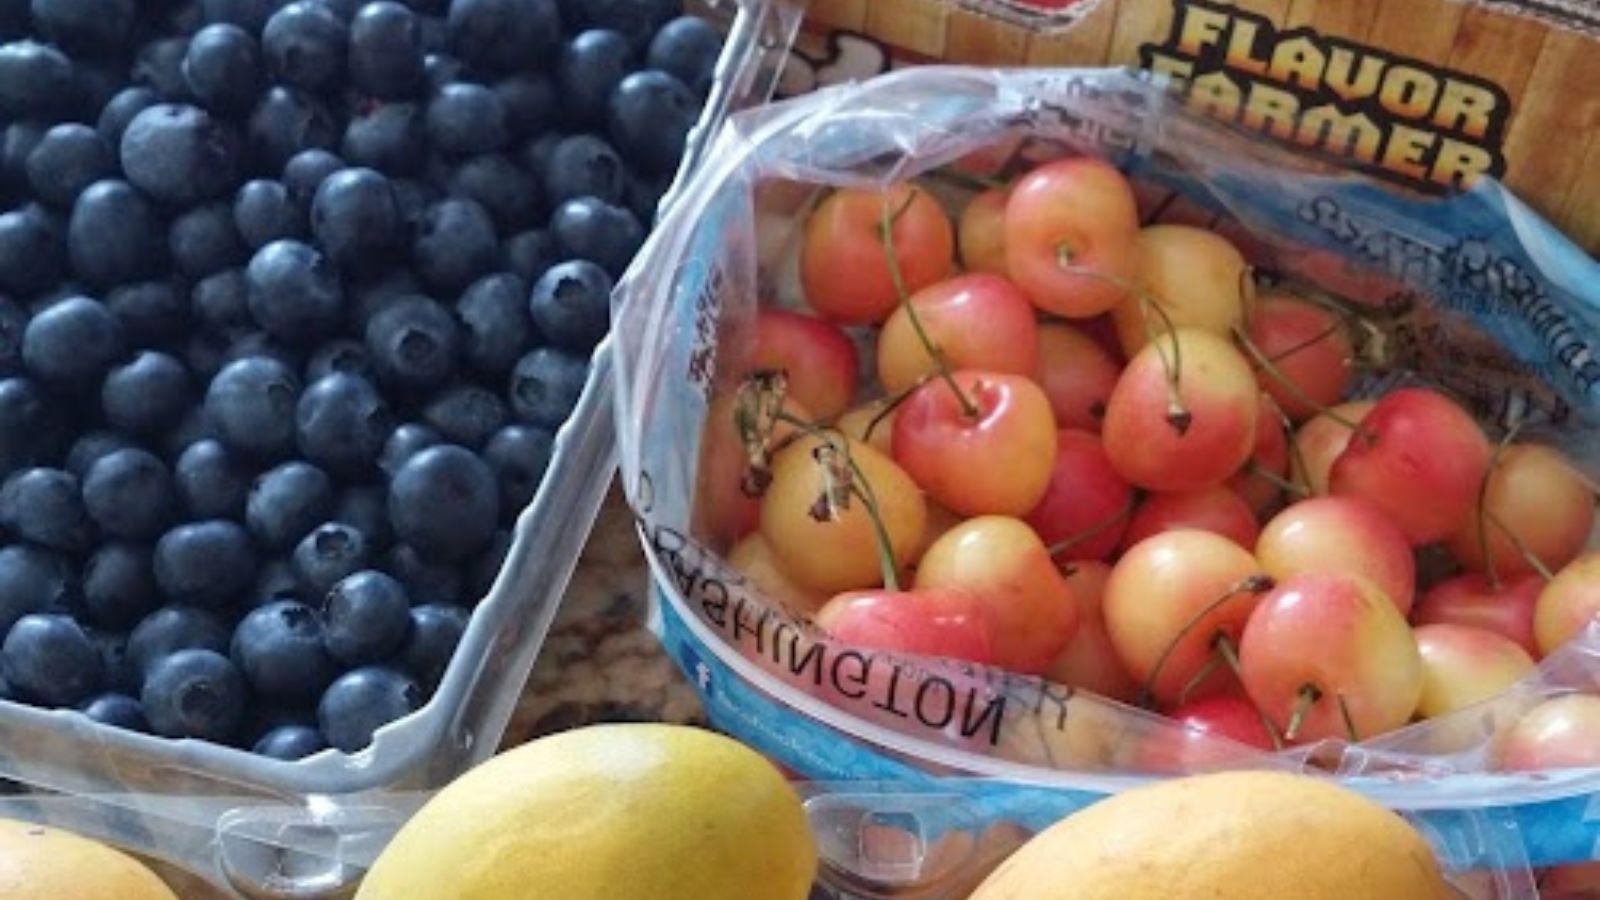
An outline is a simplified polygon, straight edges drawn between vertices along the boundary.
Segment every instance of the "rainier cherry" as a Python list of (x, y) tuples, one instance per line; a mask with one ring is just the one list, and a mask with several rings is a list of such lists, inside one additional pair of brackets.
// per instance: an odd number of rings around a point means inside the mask
[(745, 577), (751, 584), (769, 598), (780, 602), (798, 612), (813, 613), (828, 599), (826, 595), (808, 588), (795, 581), (782, 567), (771, 547), (758, 531), (743, 538), (728, 551), (726, 558), (728, 565)]
[(1376, 508), (1357, 498), (1321, 497), (1294, 503), (1272, 519), (1262, 531), (1254, 550), (1265, 572), (1282, 582), (1298, 575), (1314, 573), (1346, 573), (1366, 578), (1405, 615), (1413, 608), (1416, 573), (1415, 557), (1403, 535)]
[(995, 646), (988, 610), (980, 599), (964, 592), (923, 590), (899, 591), (885, 589), (848, 592), (835, 596), (817, 612), (814, 622), (833, 638), (856, 647), (902, 653), (956, 659), (987, 665), (995, 663)]
[[(1036, 371), (1037, 328), (1034, 309), (1025, 296), (1008, 280), (998, 275), (979, 273), (959, 276), (930, 285), (910, 297), (908, 305), (915, 307), (916, 320), (904, 304), (884, 323), (877, 343), (877, 366), (880, 383), (891, 394), (900, 394), (936, 372), (940, 362), (931, 357), (923, 336), (936, 347), (945, 366), (1030, 376)], [(919, 322), (924, 335), (916, 332)]]
[(1108, 403), (1102, 433), (1108, 454), (1125, 479), (1142, 488), (1163, 491), (1190, 491), (1221, 483), (1240, 469), (1254, 451), (1260, 394), (1246, 362), (1226, 339), (1201, 329), (1181, 328), (1158, 337), (1129, 362)]
[(1475, 422), (1457, 404), (1433, 390), (1406, 387), (1383, 396), (1368, 414), (1330, 470), (1329, 483), (1332, 494), (1364, 498), (1387, 515), (1414, 546), (1429, 543), (1450, 535), (1470, 519), (1491, 455), (1489, 443)]
[(1059, 427), (1099, 432), (1109, 398), (1121, 373), (1121, 367), (1097, 341), (1071, 325), (1056, 322), (1038, 325), (1038, 361), (1037, 380), (1049, 398)]
[(1569, 768), (1587, 768), (1600, 766), (1600, 695), (1572, 694), (1547, 700), (1523, 715), (1504, 737), (1501, 746), (1501, 767), (1510, 771), (1534, 771)]
[(1244, 630), (1240, 650), (1243, 682), (1251, 698), (1270, 717), (1287, 741), (1309, 742), (1327, 738), (1361, 739), (1405, 726), (1415, 712), (1423, 690), (1423, 663), (1410, 629), (1390, 600), (1363, 578), (1339, 574), (1308, 574), (1289, 579), (1262, 600)]
[(1289, 439), (1277, 406), (1269, 395), (1263, 394), (1260, 398), (1254, 450), (1250, 459), (1227, 483), (1228, 487), (1238, 495), (1255, 514), (1260, 515), (1274, 507), (1280, 499), (1289, 478), (1290, 466)]
[(1542, 655), (1534, 636), (1534, 620), (1535, 608), (1545, 583), (1539, 575), (1531, 574), (1504, 581), (1498, 588), (1482, 573), (1465, 573), (1436, 584), (1423, 595), (1412, 610), (1413, 625), (1450, 624), (1477, 628), (1493, 632), (1511, 640), (1536, 658)]
[(1289, 448), (1292, 482), (1311, 495), (1325, 495), (1329, 493), (1329, 472), (1334, 462), (1348, 447), (1353, 431), (1349, 424), (1360, 424), (1375, 405), (1375, 401), (1351, 401), (1334, 407), (1302, 424), (1296, 432)]
[(1156, 493), (1145, 499), (1134, 514), (1122, 539), (1124, 550), (1159, 532), (1188, 528), (1208, 531), (1225, 537), (1242, 547), (1253, 547), (1261, 529), (1252, 511), (1239, 496), (1225, 487), (1217, 486), (1186, 493)]
[(972, 198), (963, 212), (958, 225), (959, 257), (966, 271), (1008, 275), (1008, 270), (1005, 239), (1005, 216), (1010, 194), (1010, 188), (999, 187), (987, 190)]
[[(1156, 225), (1143, 229), (1137, 237), (1137, 287), (1147, 296), (1144, 303), (1138, 297), (1125, 300), (1112, 310), (1123, 349), (1130, 358), (1147, 344), (1150, 336), (1176, 326), (1199, 328), (1228, 339), (1244, 324), (1251, 287), (1248, 265), (1237, 249), (1226, 239), (1209, 230), (1183, 225)], [(1150, 309), (1148, 304), (1159, 304), (1159, 311)]]
[(954, 237), (950, 220), (936, 199), (915, 185), (901, 184), (884, 191), (845, 189), (829, 194), (807, 221), (800, 259), (800, 282), (808, 305), (827, 318), (847, 324), (880, 323), (900, 305), (901, 295), (891, 269), (883, 226), (887, 215), (892, 224), (893, 247), (905, 290), (911, 293), (948, 276), (953, 265)]
[(1163, 729), (1151, 735), (1138, 756), (1139, 770), (1182, 775), (1234, 766), (1248, 760), (1250, 755), (1244, 748), (1264, 752), (1275, 751), (1274, 738), (1259, 713), (1247, 698), (1231, 695), (1218, 695), (1193, 701), (1171, 710), (1168, 714), (1182, 729)]
[(1078, 628), (1071, 642), (1044, 673), (1049, 680), (1127, 703), (1136, 702), (1140, 685), (1127, 672), (1111, 643), (1104, 620), (1103, 605), (1106, 584), (1112, 571), (1106, 563), (1094, 561), (1080, 561), (1067, 566), (1064, 576), (1071, 587), (1080, 612)]
[(1098, 436), (1085, 431), (1063, 430), (1057, 434), (1057, 453), (1049, 485), (1042, 499), (1028, 515), (1027, 520), (1045, 542), (1055, 548), (1055, 558), (1062, 561), (1106, 559), (1117, 549), (1127, 524), (1134, 500), (1134, 491), (1112, 466)]
[(755, 325), (755, 347), (750, 367), (756, 370), (781, 371), (786, 375), (789, 394), (821, 420), (832, 420), (848, 407), (855, 395), (859, 371), (857, 351), (850, 339), (837, 325), (818, 319), (779, 309), (763, 309), (758, 313)]
[(1581, 557), (1564, 568), (1543, 588), (1536, 606), (1534, 620), (1535, 637), (1543, 656), (1552, 653), (1578, 635), (1600, 616), (1600, 553), (1592, 553)]
[(1015, 184), (1006, 208), (1004, 241), (1009, 274), (1035, 305), (1045, 311), (1069, 318), (1085, 318), (1109, 310), (1128, 296), (1124, 286), (1134, 274), (1134, 244), (1138, 231), (1138, 211), (1133, 193), (1125, 177), (1111, 164), (1089, 156), (1059, 160), (1036, 168)]
[[(781, 448), (795, 433), (794, 426), (783, 421), (766, 422), (768, 434), (741, 434), (738, 411), (741, 402), (741, 394), (717, 394), (710, 402), (705, 420), (699, 461), (693, 532), (708, 538), (716, 547), (727, 546), (755, 530), (760, 520), (760, 493), (751, 482), (751, 452), (763, 455)], [(793, 398), (784, 397), (781, 413), (803, 421), (812, 419), (809, 410)], [(746, 438), (753, 440), (757, 446), (747, 445)]]
[(1286, 295), (1273, 294), (1260, 297), (1249, 319), (1246, 335), (1253, 349), (1272, 369), (1258, 361), (1256, 366), (1258, 383), (1293, 421), (1301, 421), (1338, 402), (1350, 385), (1353, 375), (1354, 350), (1343, 323), (1335, 313), (1309, 302)]
[(1416, 712), (1425, 719), (1443, 716), (1497, 696), (1534, 670), (1536, 663), (1527, 652), (1509, 639), (1489, 631), (1464, 626), (1440, 624), (1415, 628), (1414, 637), (1423, 662), (1424, 689)]
[[(1494, 461), (1483, 494), (1481, 514), (1472, 514), (1448, 539), (1449, 550), (1468, 569), (1493, 572), (1502, 578), (1536, 570), (1538, 564), (1546, 571), (1558, 570), (1577, 557), (1587, 542), (1595, 521), (1594, 499), (1583, 477), (1559, 452), (1547, 447), (1523, 444), (1504, 447)], [(1483, 553), (1486, 542), (1488, 553), (1487, 561)]]

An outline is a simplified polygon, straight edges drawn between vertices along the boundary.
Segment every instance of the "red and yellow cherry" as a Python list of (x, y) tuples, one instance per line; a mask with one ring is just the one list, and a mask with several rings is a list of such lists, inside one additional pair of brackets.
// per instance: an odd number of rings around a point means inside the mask
[(1121, 366), (1098, 342), (1073, 326), (1065, 323), (1054, 322), (1038, 325), (1038, 366), (1036, 379), (1049, 398), (1059, 427), (1099, 433), (1107, 403), (1121, 373)]
[(1562, 569), (1542, 590), (1535, 608), (1534, 621), (1535, 638), (1542, 655), (1549, 655), (1581, 633), (1600, 617), (1600, 553), (1590, 553), (1579, 558)]
[(934, 501), (961, 515), (1025, 515), (1039, 503), (1049, 484), (1056, 454), (1056, 430), (1048, 399), (1037, 385), (1022, 376), (959, 369), (949, 379), (935, 378), (916, 390), (901, 405), (895, 417), (892, 445), (895, 459)]
[[(697, 488), (692, 531), (715, 547), (727, 547), (755, 530), (759, 526), (761, 497), (747, 490), (750, 460), (736, 420), (737, 395), (719, 393), (709, 402), (698, 463)], [(775, 451), (796, 431), (789, 423), (776, 422), (767, 450)], [(783, 412), (804, 421), (812, 420), (811, 412), (792, 397), (785, 397)]]
[(1283, 494), (1283, 482), (1288, 481), (1290, 468), (1289, 437), (1285, 430), (1276, 405), (1269, 395), (1263, 394), (1260, 398), (1254, 450), (1250, 459), (1227, 483), (1228, 488), (1236, 493), (1257, 516), (1261, 515), (1276, 506)]
[(1431, 587), (1414, 606), (1411, 617), (1414, 625), (1449, 624), (1483, 629), (1509, 639), (1535, 658), (1543, 656), (1534, 635), (1535, 608), (1545, 583), (1539, 575), (1529, 574), (1506, 580), (1497, 588), (1484, 574), (1468, 572), (1448, 579)]
[(908, 583), (914, 574), (918, 563), (927, 550), (945, 534), (965, 521), (965, 517), (959, 515), (935, 503), (927, 503), (927, 518), (922, 538), (904, 577)]
[(1545, 701), (1527, 712), (1507, 731), (1500, 745), (1500, 767), (1509, 771), (1536, 771), (1572, 768), (1588, 768), (1600, 766), (1600, 696), (1585, 694), (1570, 694)]
[(814, 622), (834, 639), (858, 648), (963, 660), (984, 665), (995, 663), (995, 646), (988, 610), (981, 600), (964, 592), (931, 590), (897, 591), (881, 589), (842, 593), (829, 600), (816, 614)]
[[(1582, 553), (1595, 521), (1594, 499), (1583, 477), (1563, 455), (1551, 448), (1527, 443), (1505, 447), (1493, 464), (1483, 496), (1482, 520), (1476, 511), (1448, 538), (1447, 545), (1456, 559), (1469, 569), (1486, 572), (1490, 566), (1502, 578), (1536, 570), (1524, 551), (1538, 559), (1548, 571), (1562, 568)], [(1482, 540), (1487, 542), (1488, 558), (1484, 556)]]
[[(1175, 327), (1191, 327), (1206, 330), (1229, 340), (1245, 324), (1250, 289), (1249, 268), (1245, 259), (1230, 242), (1210, 230), (1184, 225), (1155, 225), (1142, 229), (1136, 241), (1137, 286), (1146, 294), (1145, 303), (1133, 296), (1112, 309), (1121, 345), (1130, 358), (1148, 343), (1149, 337)], [(1148, 303), (1159, 303), (1160, 311), (1148, 308)]]
[(1086, 318), (1109, 310), (1127, 297), (1125, 287), (1134, 275), (1135, 243), (1139, 227), (1136, 201), (1127, 180), (1113, 165), (1092, 157), (1074, 157), (1042, 165), (1016, 181), (1006, 208), (1004, 240), (1008, 270), (1013, 279), (1039, 309), (1068, 318)]
[[(1220, 637), (1237, 642), (1258, 600), (1262, 575), (1256, 559), (1229, 539), (1204, 531), (1182, 530), (1159, 533), (1130, 549), (1113, 568), (1106, 587), (1104, 613), (1107, 631), (1120, 659), (1133, 677), (1148, 687), (1151, 696), (1164, 705), (1175, 705), (1180, 697), (1199, 698), (1226, 690), (1232, 676), (1213, 665)], [(1215, 674), (1191, 684), (1206, 668), (1214, 668)]]
[(888, 402), (884, 400), (874, 400), (848, 410), (835, 421), (835, 428), (850, 438), (867, 444), (887, 455), (892, 454), (893, 423), (897, 410), (888, 408)]
[(1140, 770), (1168, 774), (1189, 774), (1239, 765), (1254, 755), (1248, 751), (1271, 752), (1275, 749), (1273, 739), (1259, 713), (1246, 698), (1233, 695), (1218, 695), (1190, 702), (1170, 711), (1168, 715), (1180, 728), (1163, 730), (1151, 735), (1139, 756)]
[[(926, 336), (938, 350), (946, 366), (953, 369), (974, 369), (1032, 377), (1037, 367), (1037, 326), (1034, 308), (1012, 283), (1000, 275), (978, 273), (958, 276), (923, 288), (909, 299)], [(880, 382), (889, 394), (898, 395), (936, 372), (938, 365), (919, 335), (906, 304), (901, 306), (887, 319), (877, 339), (877, 369)]]
[(1255, 447), (1260, 395), (1248, 365), (1229, 341), (1202, 329), (1182, 328), (1161, 335), (1130, 361), (1108, 401), (1101, 434), (1108, 454), (1123, 477), (1136, 486), (1157, 491), (1192, 491), (1224, 482), (1245, 464)]
[(995, 187), (974, 196), (962, 213), (957, 228), (960, 259), (964, 269), (970, 272), (984, 272), (1002, 275), (1009, 274), (1005, 238), (1005, 215), (1010, 196), (1009, 187)]
[(1338, 403), (1353, 379), (1354, 351), (1350, 338), (1339, 315), (1317, 305), (1285, 294), (1270, 294), (1259, 298), (1249, 319), (1246, 332), (1252, 346), (1272, 366), (1270, 371), (1264, 366), (1257, 364), (1257, 378), (1263, 390), (1270, 394), (1289, 418), (1298, 422)]
[(842, 329), (830, 322), (780, 309), (762, 309), (757, 315), (751, 367), (756, 370), (782, 371), (787, 377), (787, 392), (821, 420), (832, 420), (844, 411), (854, 398), (860, 373), (856, 347)]
[(954, 234), (948, 215), (932, 195), (912, 184), (898, 184), (886, 190), (841, 189), (826, 197), (807, 221), (800, 256), (800, 281), (807, 304), (824, 317), (845, 324), (866, 324), (883, 322), (903, 301), (895, 282), (883, 230), (886, 215), (890, 218), (894, 254), (906, 292), (914, 292), (948, 276), (953, 266)]
[(1329, 473), (1334, 462), (1349, 445), (1352, 429), (1345, 423), (1360, 424), (1377, 402), (1362, 400), (1340, 404), (1302, 424), (1295, 433), (1289, 453), (1292, 483), (1303, 487), (1309, 494), (1319, 496), (1329, 494)]
[(1343, 497), (1318, 497), (1292, 504), (1267, 523), (1255, 545), (1255, 554), (1265, 572), (1281, 582), (1308, 573), (1347, 573), (1365, 578), (1393, 603), (1402, 616), (1409, 614), (1414, 602), (1416, 567), (1414, 553), (1403, 535), (1377, 508), (1362, 500)]
[(1136, 702), (1140, 684), (1128, 674), (1110, 641), (1103, 615), (1105, 587), (1110, 575), (1110, 566), (1097, 560), (1071, 563), (1064, 571), (1064, 576), (1071, 587), (1080, 612), (1078, 628), (1071, 642), (1043, 674), (1048, 680), (1126, 703)]
[(965, 521), (940, 537), (923, 556), (917, 566), (915, 589), (964, 593), (977, 599), (986, 611), (992, 629), (994, 662), (1010, 671), (1040, 675), (1069, 645), (1079, 625), (1080, 611), (1071, 586), (1066, 582), (1038, 536), (1022, 520), (1001, 516), (984, 516)]
[[(760, 530), (786, 573), (802, 586), (827, 594), (880, 586), (884, 583), (881, 551), (889, 553), (896, 568), (906, 565), (919, 547), (928, 515), (922, 494), (908, 474), (887, 457), (865, 444), (846, 439), (829, 442), (809, 435), (796, 440), (773, 458), (771, 482), (760, 504)], [(828, 503), (828, 498), (843, 481), (872, 496), (889, 548), (880, 548), (879, 533), (868, 503), (853, 493), (845, 503)]]
[(1122, 539), (1122, 547), (1126, 549), (1160, 532), (1182, 529), (1193, 529), (1211, 532), (1227, 538), (1244, 548), (1254, 547), (1261, 528), (1253, 513), (1239, 496), (1223, 485), (1191, 492), (1152, 494), (1143, 501), (1134, 514)]
[(1329, 738), (1361, 739), (1399, 728), (1411, 719), (1423, 694), (1423, 663), (1409, 627), (1388, 597), (1366, 580), (1346, 574), (1320, 573), (1301, 575), (1284, 582), (1259, 602), (1244, 631), (1240, 648), (1241, 675), (1250, 697), (1269, 717), (1287, 741), (1308, 742)]
[(1402, 388), (1383, 396), (1365, 418), (1331, 468), (1329, 478), (1331, 494), (1364, 498), (1386, 514), (1414, 546), (1430, 543), (1451, 535), (1467, 522), (1476, 505), (1480, 484), (1488, 469), (1492, 449), (1480, 428), (1462, 408), (1440, 393), (1424, 388)]
[(1502, 693), (1535, 669), (1536, 662), (1525, 650), (1509, 639), (1490, 631), (1459, 625), (1436, 624), (1417, 627), (1413, 633), (1423, 663), (1424, 685), (1416, 713), (1423, 718), (1437, 718), (1490, 699)]
[(743, 576), (753, 586), (769, 599), (781, 603), (793, 611), (810, 614), (821, 607), (828, 599), (826, 594), (808, 588), (795, 581), (784, 569), (765, 538), (757, 531), (744, 537), (728, 551), (726, 558), (728, 565)]
[(1058, 561), (1101, 560), (1108, 558), (1117, 548), (1126, 527), (1134, 497), (1132, 488), (1113, 467), (1098, 436), (1086, 431), (1065, 429), (1058, 432), (1055, 463), (1045, 495), (1026, 517), (1028, 523), (1049, 546), (1058, 547), (1055, 557)]

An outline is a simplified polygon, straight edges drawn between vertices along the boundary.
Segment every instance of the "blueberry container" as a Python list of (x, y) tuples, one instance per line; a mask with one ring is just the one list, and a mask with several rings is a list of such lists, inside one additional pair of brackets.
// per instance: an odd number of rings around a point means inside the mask
[[(517, 520), (508, 556), (488, 595), (481, 600), (435, 694), (419, 711), (380, 729), (369, 747), (352, 755), (329, 750), (291, 764), (196, 740), (176, 741), (98, 725), (78, 712), (0, 704), (0, 777), (22, 789), (0, 800), (0, 814), (62, 826), (187, 869), (239, 895), (255, 898), (348, 897), (361, 873), (411, 811), (433, 790), (496, 752), (616, 469), (610, 340), (597, 349), (577, 410), (558, 432), (550, 468), (535, 498)], [(800, 20), (799, 10), (772, 0), (711, 0), (691, 4), (691, 11), (716, 19), (729, 34), (707, 102), (663, 208), (730, 110), (767, 100)]]

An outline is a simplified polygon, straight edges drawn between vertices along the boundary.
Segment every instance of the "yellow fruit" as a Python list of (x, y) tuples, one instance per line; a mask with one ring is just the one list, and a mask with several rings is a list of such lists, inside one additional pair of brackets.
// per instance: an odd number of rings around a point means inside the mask
[(132, 858), (110, 847), (66, 832), (22, 822), (0, 820), (0, 900), (170, 900), (178, 899), (156, 875)]
[(1452, 895), (1427, 844), (1404, 820), (1364, 798), (1324, 781), (1282, 773), (1236, 772), (1171, 781), (1130, 791), (1094, 805), (1037, 835), (978, 888), (969, 900), (1314, 900), (1444, 900)]
[(546, 738), (494, 758), (441, 791), (405, 826), (365, 879), (356, 900), (805, 900), (815, 875), (817, 853), (799, 799), (777, 770), (759, 754), (729, 739), (701, 730), (668, 725), (634, 724), (591, 727)]

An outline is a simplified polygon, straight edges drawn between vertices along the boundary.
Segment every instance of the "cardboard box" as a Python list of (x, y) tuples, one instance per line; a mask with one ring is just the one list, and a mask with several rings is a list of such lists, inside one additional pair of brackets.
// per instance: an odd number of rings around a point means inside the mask
[(1173, 75), (1192, 103), (1232, 122), (1419, 191), (1451, 191), (1486, 175), (1498, 178), (1592, 254), (1600, 253), (1600, 3), (1595, 0), (993, 0), (812, 0), (807, 22), (787, 68), (783, 91), (791, 93), (880, 73), (896, 66), (938, 61), (992, 65), (1136, 65)]

